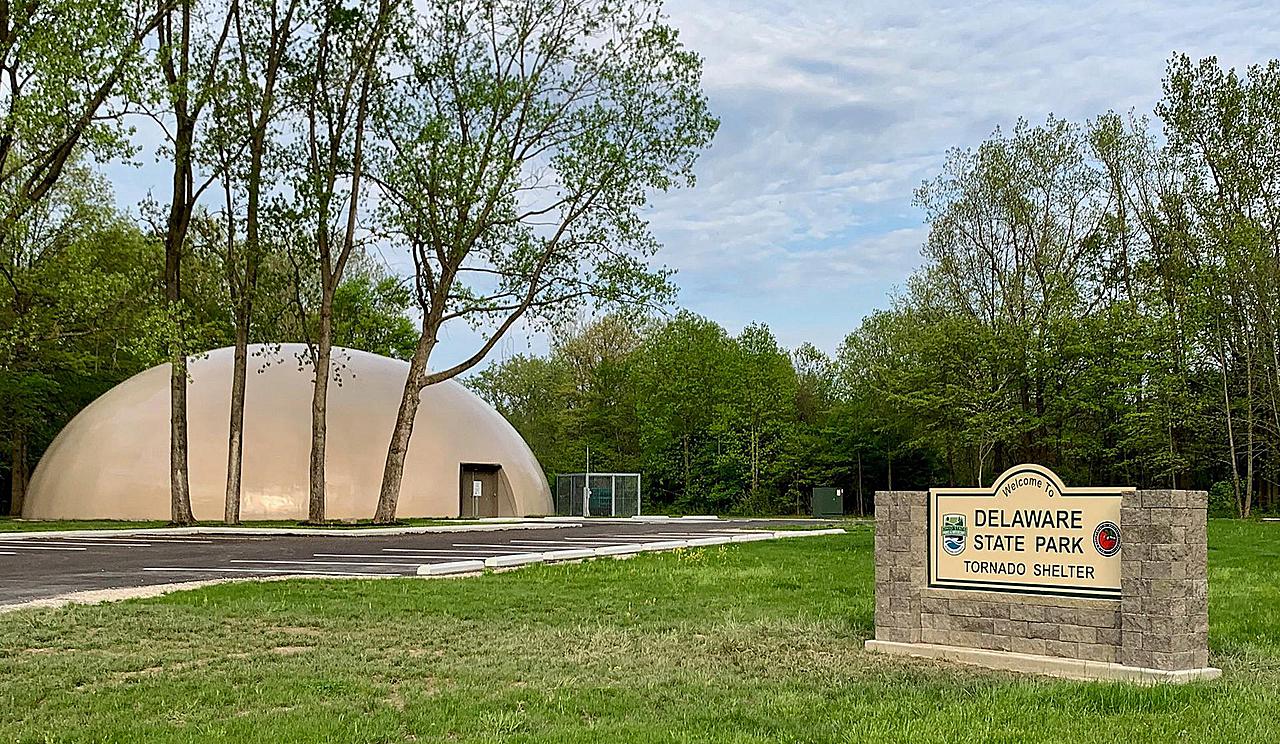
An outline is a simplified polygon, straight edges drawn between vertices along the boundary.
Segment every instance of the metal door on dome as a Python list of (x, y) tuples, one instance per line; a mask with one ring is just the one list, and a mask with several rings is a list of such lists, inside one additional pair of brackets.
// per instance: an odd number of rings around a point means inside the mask
[(462, 464), (460, 491), (460, 517), (467, 518), (494, 517), (498, 516), (498, 480), (497, 476), (498, 466)]

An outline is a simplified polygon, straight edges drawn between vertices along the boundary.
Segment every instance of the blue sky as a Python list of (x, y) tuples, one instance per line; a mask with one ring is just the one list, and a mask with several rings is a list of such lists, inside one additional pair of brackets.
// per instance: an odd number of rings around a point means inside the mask
[[(697, 187), (657, 196), (647, 215), (664, 248), (657, 261), (678, 270), (679, 304), (718, 321), (734, 333), (753, 320), (768, 323), (787, 347), (810, 341), (830, 352), (871, 310), (887, 306), (889, 295), (915, 269), (926, 229), (911, 202), (913, 189), (939, 170), (948, 148), (974, 146), (997, 127), (1009, 127), (1020, 117), (1040, 122), (1050, 113), (1079, 121), (1109, 109), (1149, 113), (1159, 96), (1164, 63), (1175, 49), (1197, 57), (1215, 55), (1226, 65), (1242, 66), (1280, 55), (1280, 14), (1275, 2), (936, 2), (766, 2), (759, 0), (668, 0), (666, 10), (685, 43), (705, 57), (704, 88), (722, 125), (715, 143), (699, 162)], [(122, 202), (130, 203), (151, 187), (163, 194), (163, 172), (145, 168), (124, 173), (112, 168)], [(469, 356), (477, 341), (470, 332), (454, 330), (443, 338), (433, 367)], [(493, 357), (545, 349), (545, 338), (520, 331), (501, 344)]]
[(1280, 8), (1273, 2), (1038, 2), (788, 3), (751, 0), (678, 0), (667, 7), (685, 42), (705, 55), (705, 88), (723, 125), (718, 139), (700, 164), (697, 188), (658, 199), (652, 221), (667, 250), (663, 259), (679, 270), (680, 303), (736, 329), (752, 321), (766, 321), (788, 347), (810, 340), (831, 352), (868, 312), (887, 305), (889, 293), (915, 268), (926, 229), (910, 200), (915, 187), (938, 171), (948, 148), (973, 146), (998, 127), (1010, 127), (1020, 116), (1039, 122), (1051, 113), (1078, 121), (1109, 109), (1150, 112), (1158, 98), (1165, 61), (1175, 49), (1241, 66), (1280, 54)]

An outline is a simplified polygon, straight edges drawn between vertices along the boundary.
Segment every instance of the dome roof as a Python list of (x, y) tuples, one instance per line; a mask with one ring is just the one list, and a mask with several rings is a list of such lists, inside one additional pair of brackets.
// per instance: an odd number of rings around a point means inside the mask
[[(22, 516), (40, 519), (169, 519), (170, 366), (165, 364), (144, 371), (111, 389), (78, 414), (55, 438), (34, 472)], [(554, 508), (542, 468), (523, 439), (499, 413), (458, 382), (448, 381), (424, 389), (405, 465), (398, 515), (405, 517), (458, 517), (462, 467), (468, 463), (496, 473), (500, 515), (550, 514)], [(245, 520), (306, 518), (313, 368), (299, 343), (280, 346), (250, 345), (246, 390), (241, 515)], [(371, 518), (375, 509), (388, 443), (407, 375), (408, 363), (360, 351), (335, 348), (327, 414), (327, 518)], [(223, 348), (190, 359), (188, 397), (191, 502), (197, 520), (221, 520), (225, 493), (233, 349)]]

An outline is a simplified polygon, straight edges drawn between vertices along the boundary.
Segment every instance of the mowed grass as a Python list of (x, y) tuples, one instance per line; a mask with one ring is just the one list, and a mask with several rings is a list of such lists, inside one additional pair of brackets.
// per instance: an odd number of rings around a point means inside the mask
[(801, 538), (560, 566), (544, 566), (475, 578), (431, 580), (299, 581), (225, 585), (146, 601), (0, 615), (0, 741), (209, 741), (816, 742), (820, 741), (1007, 742), (1280, 741), (1280, 525), (1222, 522), (1211, 525), (1212, 662), (1225, 670), (1222, 681), (1163, 687), (1059, 681), (866, 654), (861, 647), (873, 624), (872, 532), (863, 526), (844, 536)]

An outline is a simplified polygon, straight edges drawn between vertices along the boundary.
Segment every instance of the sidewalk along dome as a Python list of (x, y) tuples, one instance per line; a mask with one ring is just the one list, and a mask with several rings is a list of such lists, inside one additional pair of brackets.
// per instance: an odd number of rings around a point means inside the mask
[[(33, 475), (22, 516), (35, 519), (168, 519), (170, 515), (170, 364), (144, 371), (111, 389), (78, 414), (52, 442)], [(398, 513), (402, 517), (512, 516), (551, 514), (553, 506), (545, 475), (525, 441), (499, 413), (458, 382), (448, 381), (424, 389), (406, 459)], [(246, 386), (241, 518), (248, 520), (294, 520), (307, 518), (313, 369), (303, 344), (250, 346)], [(371, 518), (375, 509), (390, 436), (408, 372), (408, 363), (365, 352), (335, 348), (328, 397), (326, 460), (326, 518)], [(234, 349), (222, 348), (190, 359), (188, 394), (190, 493), (196, 519), (221, 520), (224, 509)], [(475, 510), (483, 495), (487, 507)]]

